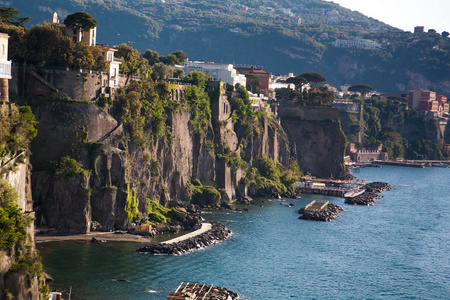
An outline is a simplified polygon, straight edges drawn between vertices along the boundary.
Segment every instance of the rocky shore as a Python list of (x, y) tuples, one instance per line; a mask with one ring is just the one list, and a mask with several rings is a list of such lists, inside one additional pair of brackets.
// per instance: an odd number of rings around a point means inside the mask
[(328, 221), (332, 221), (338, 216), (341, 211), (345, 211), (342, 208), (336, 205), (332, 204), (328, 204), (325, 208), (319, 211), (308, 210), (304, 211), (302, 216), (299, 217), (299, 219), (322, 221), (326, 222)]
[(351, 205), (366, 205), (364, 206), (374, 205), (374, 204), (378, 198), (379, 200), (382, 196), (378, 195), (378, 193), (381, 193), (387, 190), (391, 190), (393, 188), (390, 184), (382, 182), (374, 182), (372, 183), (367, 184), (362, 188), (366, 190), (365, 191), (364, 193), (355, 197), (351, 198), (347, 198), (345, 199), (345, 203)]
[(199, 235), (176, 243), (169, 243), (171, 244), (163, 243), (149, 245), (139, 248), (137, 252), (145, 253), (160, 254), (175, 255), (179, 255), (196, 250), (212, 245), (220, 241), (225, 240), (231, 235), (231, 230), (219, 223), (211, 221), (207, 221), (212, 225), (210, 230)]

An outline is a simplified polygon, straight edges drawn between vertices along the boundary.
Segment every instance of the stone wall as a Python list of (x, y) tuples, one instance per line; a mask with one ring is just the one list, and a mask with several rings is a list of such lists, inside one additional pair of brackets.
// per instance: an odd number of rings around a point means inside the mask
[(63, 98), (67, 97), (78, 100), (95, 100), (101, 91), (101, 74), (96, 72), (77, 70), (61, 70), (36, 68), (32, 66), (26, 65), (13, 64), (12, 69), (12, 79), (10, 82), (10, 89), (11, 93), (33, 98), (37, 97), (44, 98)]

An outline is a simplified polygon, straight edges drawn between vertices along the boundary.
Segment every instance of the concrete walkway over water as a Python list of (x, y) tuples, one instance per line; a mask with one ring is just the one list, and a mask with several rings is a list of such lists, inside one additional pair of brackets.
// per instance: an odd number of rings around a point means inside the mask
[(208, 231), (212, 228), (212, 224), (210, 223), (202, 223), (202, 224), (201, 228), (197, 230), (192, 232), (173, 239), (160, 243), (163, 244), (169, 244), (176, 243), (195, 237), (204, 233)]

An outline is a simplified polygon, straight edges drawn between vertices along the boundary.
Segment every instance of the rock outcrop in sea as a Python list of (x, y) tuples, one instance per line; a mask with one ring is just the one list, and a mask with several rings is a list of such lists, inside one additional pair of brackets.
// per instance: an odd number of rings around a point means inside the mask
[(342, 208), (336, 205), (332, 204), (328, 204), (325, 208), (319, 211), (313, 210), (308, 210), (304, 211), (302, 216), (299, 217), (299, 219), (309, 220), (322, 221), (326, 222), (331, 221), (332, 221), (338, 216), (341, 211), (345, 211)]
[(391, 184), (380, 182), (374, 182), (372, 183), (367, 184), (362, 188), (366, 190), (363, 194), (356, 196), (352, 198), (346, 198), (345, 201), (346, 204), (355, 205), (367, 205), (365, 206), (374, 205), (375, 201), (383, 197), (377, 194), (381, 193), (387, 190), (391, 190), (392, 188)]

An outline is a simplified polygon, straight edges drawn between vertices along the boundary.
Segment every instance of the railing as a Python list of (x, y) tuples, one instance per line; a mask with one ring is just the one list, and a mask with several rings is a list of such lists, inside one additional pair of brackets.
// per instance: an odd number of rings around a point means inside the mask
[(11, 77), (11, 61), (7, 61), (5, 62), (0, 62), (0, 77), (3, 78), (7, 77)]

